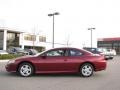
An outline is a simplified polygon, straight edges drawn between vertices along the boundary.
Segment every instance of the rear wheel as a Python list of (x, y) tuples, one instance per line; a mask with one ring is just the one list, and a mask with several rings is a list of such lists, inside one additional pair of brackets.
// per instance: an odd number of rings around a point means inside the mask
[(94, 70), (93, 65), (89, 64), (90, 63), (85, 63), (81, 66), (80, 70), (80, 74), (84, 77), (90, 77), (93, 73)]
[(24, 63), (20, 64), (20, 65), (18, 69), (19, 74), (24, 77), (27, 77), (32, 75), (34, 71), (33, 66), (29, 63)]

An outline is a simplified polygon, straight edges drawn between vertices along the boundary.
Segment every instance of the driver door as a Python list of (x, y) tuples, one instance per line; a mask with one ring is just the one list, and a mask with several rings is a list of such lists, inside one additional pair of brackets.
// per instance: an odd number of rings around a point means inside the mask
[(39, 71), (44, 73), (47, 72), (52, 72), (50, 71), (55, 72), (60, 72), (64, 71), (64, 66), (65, 68), (64, 64), (65, 66), (64, 61), (66, 59), (65, 54), (66, 50), (65, 52), (65, 49), (57, 49), (55, 50), (51, 50), (46, 52), (42, 55), (40, 60), (39, 61)]

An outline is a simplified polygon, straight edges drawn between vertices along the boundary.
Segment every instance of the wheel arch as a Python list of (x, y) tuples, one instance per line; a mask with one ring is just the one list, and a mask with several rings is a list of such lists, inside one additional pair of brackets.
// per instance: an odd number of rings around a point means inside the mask
[(80, 71), (80, 69), (82, 66), (82, 65), (87, 63), (92, 65), (93, 67), (94, 72), (95, 70), (96, 69), (94, 64), (92, 62), (86, 61), (88, 62), (84, 62), (80, 65), (78, 70)]
[(23, 61), (19, 63), (18, 62), (17, 71), (18, 73), (18, 70), (21, 64), (26, 63), (28, 63), (32, 65), (33, 69), (33, 73), (35, 73), (36, 70), (34, 64), (32, 62), (28, 61)]

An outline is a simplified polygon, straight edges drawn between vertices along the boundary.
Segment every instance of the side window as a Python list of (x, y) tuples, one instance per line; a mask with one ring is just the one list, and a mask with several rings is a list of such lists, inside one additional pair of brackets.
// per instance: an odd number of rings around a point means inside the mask
[(47, 51), (46, 56), (64, 56), (64, 50), (53, 50), (48, 52)]
[(78, 50), (70, 50), (69, 54), (70, 52), (70, 56), (80, 56), (84, 54)]

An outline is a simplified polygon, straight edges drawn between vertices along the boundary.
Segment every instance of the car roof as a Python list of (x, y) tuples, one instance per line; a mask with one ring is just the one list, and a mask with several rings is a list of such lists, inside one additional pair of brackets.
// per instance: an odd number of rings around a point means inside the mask
[(76, 49), (80, 50), (82, 49), (71, 47), (59, 47), (55, 48), (49, 49), (50, 50), (62, 49)]
[(92, 53), (86, 50), (78, 48), (70, 47), (61, 47), (57, 48), (53, 48), (46, 51), (52, 50), (63, 49), (73, 49), (76, 50), (74, 49), (79, 50), (85, 53), (92, 54)]

